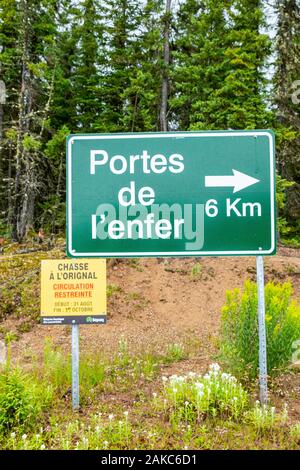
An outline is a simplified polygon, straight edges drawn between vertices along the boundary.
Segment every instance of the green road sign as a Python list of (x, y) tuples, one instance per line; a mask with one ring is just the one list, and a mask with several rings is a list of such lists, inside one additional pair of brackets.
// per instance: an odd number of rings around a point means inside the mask
[(161, 133), (74, 135), (68, 136), (67, 147), (67, 252), (70, 257), (127, 257), (221, 255), (270, 255), (275, 253), (275, 193), (274, 138), (272, 131), (233, 131)]

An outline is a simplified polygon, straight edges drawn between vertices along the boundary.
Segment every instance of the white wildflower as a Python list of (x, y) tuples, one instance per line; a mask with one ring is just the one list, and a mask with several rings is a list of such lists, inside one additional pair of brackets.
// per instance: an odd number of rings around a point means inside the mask
[(204, 385), (202, 383), (198, 382), (196, 382), (195, 385), (196, 388), (199, 389), (203, 389), (204, 387)]

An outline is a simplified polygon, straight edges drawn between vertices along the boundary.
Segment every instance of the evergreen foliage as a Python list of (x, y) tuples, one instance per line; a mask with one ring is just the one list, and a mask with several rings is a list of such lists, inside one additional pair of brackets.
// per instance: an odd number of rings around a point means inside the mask
[(276, 2), (278, 19), (278, 25), (276, 47), (277, 54), (276, 61), (276, 71), (274, 79), (274, 98), (276, 121), (276, 125), (278, 137), (278, 169), (280, 174), (289, 181), (294, 181), (294, 184), (287, 190), (287, 203), (283, 213), (292, 226), (290, 232), (295, 233), (299, 235), (300, 227), (300, 4), (299, 0), (281, 0)]
[[(264, 4), (261, 0), (147, 0), (140, 2), (127, 0), (2, 0), (0, 6), (0, 78), (6, 87), (5, 102), (0, 101), (0, 226), (16, 240), (22, 241), (30, 229), (37, 230), (41, 225), (52, 233), (64, 228), (65, 174), (64, 141), (68, 132), (135, 132), (168, 130), (242, 129), (276, 127), (279, 147), (278, 170), (284, 179), (296, 182), (291, 186), (287, 185), (286, 205), (280, 210), (286, 233), (299, 234), (300, 206), (299, 108), (297, 82), (300, 78), (299, 51), (299, 0), (276, 0), (273, 12), (277, 19), (277, 38), (273, 48), (267, 32)], [(276, 61), (274, 78), (267, 66), (274, 57)], [(291, 231), (285, 229), (292, 222)], [(266, 93), (272, 88), (272, 95)]]

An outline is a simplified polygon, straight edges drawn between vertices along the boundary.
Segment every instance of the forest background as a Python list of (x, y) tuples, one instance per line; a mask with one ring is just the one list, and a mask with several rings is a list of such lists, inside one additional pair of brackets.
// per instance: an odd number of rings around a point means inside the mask
[(65, 138), (70, 133), (92, 133), (244, 129), (274, 129), (276, 137), (278, 182), (277, 180), (278, 223), (281, 239), (289, 244), (300, 245), (300, 0), (75, 0), (0, 0), (0, 237), (22, 242), (41, 228), (49, 234), (63, 233), (65, 225)]

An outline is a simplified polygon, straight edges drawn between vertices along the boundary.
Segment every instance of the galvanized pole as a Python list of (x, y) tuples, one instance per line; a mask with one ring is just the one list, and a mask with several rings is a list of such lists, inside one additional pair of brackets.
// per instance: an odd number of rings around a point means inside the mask
[(79, 408), (79, 324), (73, 324), (72, 327), (72, 406), (74, 411), (77, 411)]
[(258, 317), (259, 339), (259, 372), (260, 394), (260, 403), (266, 405), (268, 402), (268, 396), (267, 373), (267, 353), (266, 336), (265, 313), (265, 306), (264, 283), (264, 265), (262, 256), (256, 256), (257, 280), (258, 304)]

